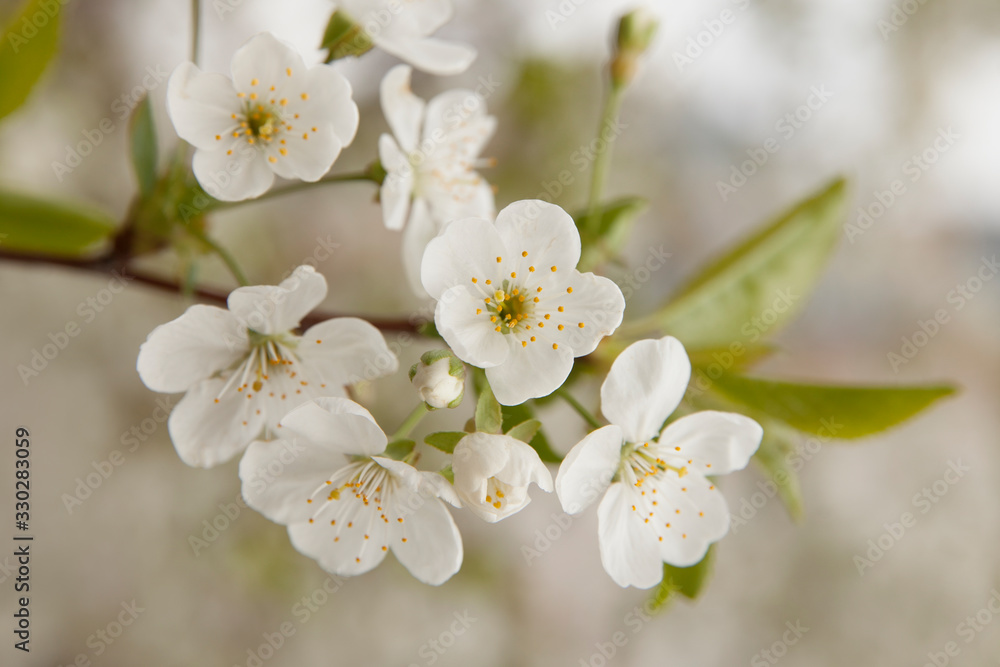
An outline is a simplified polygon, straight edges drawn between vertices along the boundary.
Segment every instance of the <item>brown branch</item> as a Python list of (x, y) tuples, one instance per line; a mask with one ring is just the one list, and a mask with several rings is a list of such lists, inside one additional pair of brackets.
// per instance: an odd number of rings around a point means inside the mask
[[(178, 294), (183, 292), (181, 283), (157, 276), (133, 271), (124, 263), (119, 262), (115, 252), (93, 258), (85, 259), (56, 257), (47, 255), (18, 253), (0, 250), (0, 259), (25, 264), (44, 264), (79, 270), (97, 274), (110, 275), (116, 271), (131, 280), (159, 290)], [(366, 320), (382, 331), (397, 332), (418, 333), (418, 324), (403, 318), (377, 318), (361, 315), (349, 315), (319, 311), (315, 311), (302, 320), (301, 327), (307, 328), (315, 324), (332, 318), (353, 316)], [(203, 301), (225, 305), (229, 293), (207, 288), (195, 288), (191, 293), (195, 297)]]

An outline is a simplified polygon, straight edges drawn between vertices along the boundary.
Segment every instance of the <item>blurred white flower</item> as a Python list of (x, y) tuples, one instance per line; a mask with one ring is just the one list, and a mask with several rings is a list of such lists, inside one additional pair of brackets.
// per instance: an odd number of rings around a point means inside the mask
[(476, 50), (468, 45), (433, 38), (429, 36), (450, 20), (453, 14), (452, 0), (336, 0), (336, 5), (340, 11), (363, 30), (364, 36), (376, 47), (395, 56), (421, 70), (435, 75), (452, 75), (464, 72), (474, 60), (477, 54)]
[(302, 266), (278, 286), (237, 287), (228, 298), (228, 309), (196, 304), (178, 318), (154, 329), (140, 348), (136, 367), (142, 380), (151, 391), (186, 394), (173, 411), (168, 422), (169, 433), (181, 459), (190, 466), (210, 467), (231, 459), (255, 439), (273, 437), (280, 419), (292, 409), (316, 396), (345, 396), (345, 385), (394, 373), (399, 365), (381, 333), (369, 323), (355, 318), (335, 318), (315, 325), (300, 336), (293, 333), (302, 318), (322, 302), (328, 290), (324, 277), (309, 266)]
[(475, 218), (453, 222), (428, 244), (422, 263), (422, 283), (436, 301), (435, 322), (439, 332), (461, 360), (484, 369), (497, 400), (504, 405), (516, 405), (532, 398), (546, 396), (562, 385), (572, 369), (574, 358), (593, 352), (602, 338), (613, 333), (622, 320), (625, 303), (621, 290), (611, 280), (576, 270), (581, 251), (580, 237), (573, 219), (559, 207), (536, 199), (512, 203), (500, 212), (495, 224)]
[(344, 147), (351, 143), (358, 127), (359, 115), (349, 82), (331, 66), (322, 64), (307, 68), (296, 50), (268, 33), (261, 33), (251, 39), (233, 55), (231, 67), (232, 79), (220, 74), (202, 72), (194, 63), (182, 63), (172, 74), (168, 85), (167, 104), (170, 117), (179, 136), (194, 146), (193, 171), (202, 187), (216, 199), (235, 201), (259, 196), (270, 188), (276, 175), (284, 178), (317, 181), (328, 171)]
[(507, 435), (480, 433), (467, 434), (455, 447), (452, 463), (455, 489), (466, 507), (483, 520), (492, 523), (496, 522), (518, 512), (530, 503), (527, 487), (533, 482), (546, 492), (553, 491), (552, 477), (534, 449), (527, 444)]
[(423, 401), (433, 409), (454, 408), (460, 404), (464, 395), (465, 379), (465, 365), (448, 350), (433, 350), (423, 354), (419, 362), (412, 366), (409, 373), (411, 382)]
[(419, 471), (407, 463), (379, 456), (387, 447), (387, 438), (370, 414), (358, 404), (343, 398), (320, 398), (285, 415), (281, 440), (252, 443), (240, 463), (243, 496), (249, 505), (277, 523), (287, 525), (294, 548), (317, 561), (326, 571), (343, 576), (362, 574), (379, 565), (389, 550), (419, 581), (434, 585), (443, 583), (459, 570), (463, 556), (461, 535), (441, 498), (457, 507), (462, 506), (451, 485), (438, 473)]
[(395, 137), (384, 133), (379, 140), (380, 161), (387, 173), (380, 192), (384, 223), (388, 229), (399, 230), (406, 224), (403, 242), (404, 267), (414, 289), (421, 294), (420, 265), (427, 243), (438, 234), (445, 224), (457, 219), (472, 217), (493, 218), (496, 214), (493, 188), (476, 172), (476, 168), (489, 164), (478, 157), (496, 129), (496, 119), (486, 114), (485, 101), (475, 93), (467, 90), (453, 90), (437, 96), (428, 103), (413, 94), (410, 88), (411, 69), (404, 64), (391, 69), (381, 82), (381, 102), (385, 116)]
[(723, 475), (745, 467), (761, 442), (762, 430), (757, 422), (740, 414), (705, 411), (682, 417), (661, 430), (662, 425), (679, 404), (690, 380), (691, 364), (681, 343), (669, 336), (659, 340), (642, 340), (627, 347), (615, 361), (601, 389), (602, 413), (612, 423), (589, 434), (571, 450), (563, 462), (556, 478), (556, 490), (565, 511), (575, 515), (604, 493), (598, 512), (600, 549), (603, 566), (619, 586), (652, 587), (661, 581), (664, 562), (681, 567), (693, 566), (703, 558), (710, 544), (722, 538), (729, 529), (729, 512), (724, 498), (707, 476)]

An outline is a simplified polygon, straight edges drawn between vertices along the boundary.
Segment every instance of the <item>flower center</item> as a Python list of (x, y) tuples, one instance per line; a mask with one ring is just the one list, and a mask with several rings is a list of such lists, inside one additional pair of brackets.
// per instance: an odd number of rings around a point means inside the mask
[(241, 124), (249, 142), (254, 143), (249, 139), (259, 139), (269, 143), (275, 135), (279, 133), (282, 128), (283, 122), (280, 116), (274, 108), (268, 105), (248, 103), (244, 114), (245, 119)]
[(491, 504), (495, 509), (501, 509), (505, 503), (506, 496), (510, 493), (511, 487), (505, 483), (498, 480), (494, 477), (490, 477), (487, 482), (487, 494), (484, 501)]
[(495, 325), (495, 331), (505, 334), (509, 334), (528, 326), (522, 324), (530, 319), (534, 311), (534, 301), (527, 299), (525, 288), (513, 285), (510, 281), (504, 280), (500, 289), (496, 289), (484, 301), (487, 307), (491, 322)]
[(626, 481), (636, 487), (641, 487), (644, 481), (650, 477), (655, 477), (669, 470), (675, 471), (680, 479), (688, 473), (687, 466), (678, 467), (671, 465), (656, 455), (651, 445), (655, 445), (655, 439), (653, 442), (635, 443), (626, 443), (622, 450), (618, 473), (616, 477), (618, 481)]

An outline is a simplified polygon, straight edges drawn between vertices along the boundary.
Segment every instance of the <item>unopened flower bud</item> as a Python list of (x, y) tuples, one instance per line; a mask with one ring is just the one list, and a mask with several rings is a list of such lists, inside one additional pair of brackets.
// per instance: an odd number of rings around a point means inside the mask
[(659, 22), (655, 14), (647, 9), (637, 9), (623, 16), (619, 23), (615, 47), (615, 55), (611, 65), (612, 79), (616, 85), (627, 85), (634, 76), (638, 59), (649, 47), (656, 34), (659, 26)]
[(450, 350), (435, 350), (424, 353), (420, 361), (412, 366), (409, 372), (409, 378), (423, 401), (430, 407), (436, 409), (457, 407), (461, 403), (464, 394), (465, 366)]

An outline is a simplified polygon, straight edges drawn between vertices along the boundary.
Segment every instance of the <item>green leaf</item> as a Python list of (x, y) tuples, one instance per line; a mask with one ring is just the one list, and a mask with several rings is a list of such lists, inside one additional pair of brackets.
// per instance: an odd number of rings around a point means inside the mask
[(413, 451), (416, 444), (413, 440), (405, 439), (399, 439), (389, 444), (384, 452), (384, 456), (396, 460), (402, 460)]
[(62, 3), (49, 0), (29, 0), (20, 12), (16, 13), (2, 29), (3, 41), (0, 45), (0, 111), (0, 118), (5, 117), (23, 104), (57, 51), (60, 28), (60, 12)]
[(845, 182), (838, 180), (822, 191), (796, 207), (728, 253), (712, 263), (690, 281), (656, 317), (660, 328), (681, 340), (686, 346), (706, 348), (726, 347), (735, 342), (753, 343), (760, 338), (774, 334), (795, 315), (816, 283), (839, 237), (841, 220), (845, 210)]
[(582, 271), (588, 271), (617, 255), (628, 238), (635, 219), (648, 208), (648, 201), (644, 198), (632, 196), (618, 199), (601, 206), (598, 213), (598, 223), (594, 236), (585, 231), (587, 212), (582, 210), (573, 216), (581, 233), (583, 251), (578, 269)]
[(541, 422), (534, 419), (529, 419), (515, 426), (506, 432), (506, 435), (526, 443), (530, 443), (541, 427)]
[(721, 371), (726, 372), (743, 369), (773, 354), (776, 350), (775, 346), (764, 344), (751, 344), (736, 343), (726, 348), (694, 348), (687, 351), (693, 368), (708, 372), (709, 378), (713, 377)]
[(488, 383), (484, 382), (479, 394), (475, 416), (475, 422), (477, 431), (494, 434), (501, 433), (502, 417), (501, 406), (497, 401)]
[(703, 589), (711, 573), (714, 561), (715, 545), (712, 545), (702, 560), (693, 566), (682, 568), (664, 563), (664, 569), (663, 580), (654, 594), (652, 605), (654, 611), (662, 609), (669, 601), (674, 594), (678, 593), (689, 599), (696, 599)]
[[(517, 428), (534, 419), (534, 410), (526, 403), (515, 406), (503, 406), (502, 412), (503, 416), (503, 429), (509, 434)], [(547, 437), (540, 427), (530, 440), (524, 440), (536, 451), (543, 462), (558, 463), (562, 462), (562, 457), (553, 451)]]
[(955, 389), (949, 386), (904, 387), (900, 386), (827, 386), (774, 381), (735, 375), (722, 375), (714, 381), (713, 389), (724, 397), (779, 420), (801, 431), (828, 438), (853, 439), (877, 433), (899, 424), (916, 415), (938, 400), (954, 393)]
[[(789, 466), (789, 456), (797, 450), (797, 433), (781, 423), (770, 419), (762, 420), (764, 432), (761, 444), (753, 458), (767, 475), (770, 482), (774, 484), (780, 497), (793, 520), (799, 521), (803, 513), (803, 505), (798, 475), (797, 471)], [(739, 510), (734, 508), (734, 514)]]
[(355, 23), (350, 17), (338, 10), (333, 13), (324, 32), (321, 45), (322, 49), (328, 50), (327, 62), (350, 56), (360, 56), (374, 47), (369, 35), (363, 30), (362, 26)]
[(0, 246), (6, 250), (62, 256), (79, 256), (96, 249), (101, 242), (106, 240), (115, 232), (116, 222), (104, 213), (90, 208), (51, 202), (26, 195), (0, 191)]
[(141, 194), (145, 197), (149, 197), (154, 191), (157, 181), (158, 148), (155, 127), (150, 99), (147, 95), (137, 106), (130, 120), (130, 132), (132, 164), (136, 174)]
[(465, 432), (436, 432), (426, 436), (423, 442), (451, 455), (455, 447), (461, 439), (469, 434)]

